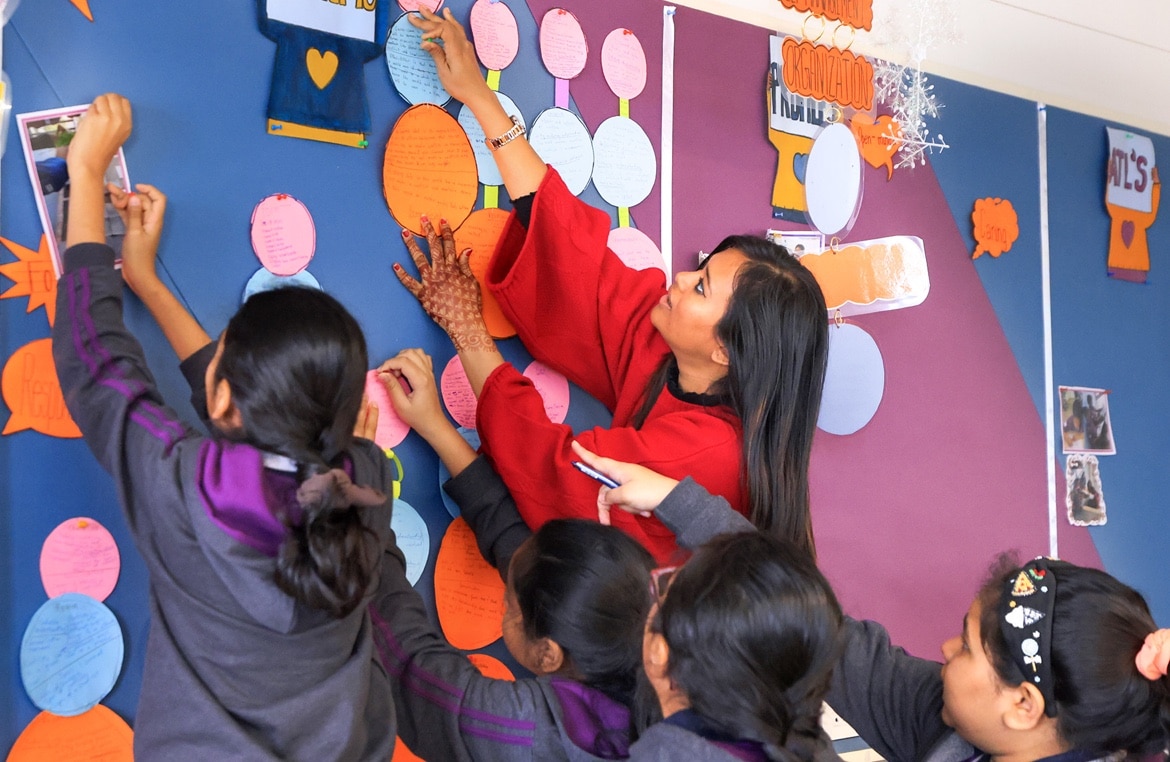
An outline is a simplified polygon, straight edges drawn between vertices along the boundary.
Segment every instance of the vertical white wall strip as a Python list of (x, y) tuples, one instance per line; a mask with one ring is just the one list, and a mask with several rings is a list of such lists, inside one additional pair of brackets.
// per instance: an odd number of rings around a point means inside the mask
[(673, 279), (673, 127), (674, 97), (674, 60), (675, 36), (674, 19), (676, 8), (668, 5), (663, 7), (662, 82), (661, 115), (661, 161), (660, 184), (661, 218), (660, 246), (665, 262), (667, 284)]
[(1042, 272), (1042, 301), (1045, 401), (1045, 419), (1047, 478), (1048, 484), (1049, 556), (1059, 558), (1057, 532), (1059, 517), (1057, 506), (1055, 432), (1054, 415), (1055, 411), (1051, 303), (1050, 258), (1048, 215), (1048, 190), (1046, 116), (1046, 106), (1042, 103), (1037, 103), (1041, 262)]

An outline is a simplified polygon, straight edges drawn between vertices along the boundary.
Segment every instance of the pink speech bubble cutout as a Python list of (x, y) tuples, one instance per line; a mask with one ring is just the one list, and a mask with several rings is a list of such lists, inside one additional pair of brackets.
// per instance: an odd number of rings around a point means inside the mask
[(568, 81), (578, 76), (584, 68), (588, 55), (588, 46), (581, 25), (572, 13), (562, 8), (552, 8), (542, 17), (539, 36), (542, 60), (547, 70), (556, 78), (554, 104), (558, 108), (567, 109), (569, 104), (569, 88)]
[(420, 8), (424, 8), (433, 13), (437, 11), (443, 4), (443, 0), (436, 2), (432, 0), (424, 0), (420, 2), (419, 0), (398, 0), (398, 4), (401, 9), (406, 12), (417, 12)]
[(562, 374), (535, 360), (524, 370), (523, 375), (532, 381), (542, 398), (546, 414), (553, 423), (563, 423), (568, 410), (570, 397), (568, 381)]
[(652, 268), (657, 268), (665, 273), (665, 260), (657, 245), (644, 233), (640, 229), (629, 227), (621, 227), (610, 230), (607, 246), (629, 267), (636, 270), (642, 270)]
[(42, 583), (49, 599), (67, 593), (80, 593), (103, 602), (115, 588), (120, 571), (120, 555), (114, 538), (104, 526), (90, 518), (78, 517), (61, 522), (47, 537), (42, 547), (39, 564)]
[(607, 83), (612, 91), (621, 99), (630, 100), (638, 96), (645, 87), (647, 75), (647, 64), (644, 51), (636, 35), (631, 30), (619, 28), (611, 31), (604, 41), (601, 53), (602, 70)]
[(398, 415), (393, 405), (388, 391), (379, 378), (376, 370), (370, 370), (367, 375), (365, 390), (367, 398), (378, 410), (378, 421), (373, 442), (383, 448), (393, 448), (400, 444), (405, 438), (411, 428)]
[(460, 426), (475, 429), (476, 422), (477, 399), (473, 391), (459, 357), (455, 356), (446, 365), (440, 377), (440, 385), (444, 403), (448, 412)]
[(484, 66), (490, 70), (500, 71), (510, 65), (518, 53), (519, 43), (517, 22), (514, 15), (505, 3), (494, 0), (476, 0), (470, 11), (470, 25), (477, 55)]
[(316, 234), (313, 219), (307, 208), (300, 201), (286, 194), (275, 194), (265, 198), (256, 207), (251, 218), (251, 240), (254, 251), (263, 266), (275, 275), (284, 276), (294, 275), (307, 267), (315, 251)]

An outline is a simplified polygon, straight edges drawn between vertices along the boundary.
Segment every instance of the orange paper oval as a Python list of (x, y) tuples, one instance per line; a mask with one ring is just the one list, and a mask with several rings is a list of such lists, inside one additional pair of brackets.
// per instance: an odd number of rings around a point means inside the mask
[(441, 219), (446, 219), (453, 229), (458, 228), (468, 216), (475, 204), (478, 191), (478, 173), (474, 155), (466, 134), (455, 119), (446, 110), (431, 104), (421, 104), (408, 109), (400, 116), (391, 133), (384, 156), (383, 177), (384, 194), (390, 212), (399, 225), (418, 235), (423, 235), (419, 217), (426, 215), (437, 226)]
[(439, 621), (446, 638), (454, 647), (464, 650), (473, 650), (485, 647), (502, 636), (502, 619), (504, 612), (504, 584), (498, 572), (483, 559), (476, 544), (474, 533), (462, 518), (455, 518), (449, 526), (440, 545), (435, 565), (434, 580), (435, 600)]
[(516, 336), (516, 330), (503, 313), (497, 301), (486, 285), (485, 278), (489, 263), (509, 217), (508, 213), (498, 208), (487, 208), (473, 212), (455, 234), (458, 251), (471, 248), (470, 266), (480, 286), (482, 297), (482, 313), (489, 332), (493, 337), (501, 339)]
[(107, 707), (99, 704), (81, 714), (65, 717), (43, 711), (32, 720), (16, 741), (7, 758), (8, 762), (56, 762), (60, 760), (101, 760), (107, 762), (133, 762), (133, 732), (123, 719)]
[(501, 661), (487, 654), (475, 653), (468, 656), (469, 661), (478, 669), (480, 673), (489, 678), (511, 681), (515, 681), (515, 677), (509, 668)]
[(391, 762), (426, 762), (422, 758), (414, 754), (399, 737), (396, 737), (396, 741), (391, 760)]
[(66, 409), (52, 356), (51, 338), (32, 341), (20, 348), (9, 358), (0, 377), (0, 390), (12, 414), (1, 432), (5, 435), (29, 429), (51, 436), (62, 438), (79, 438), (82, 434)]

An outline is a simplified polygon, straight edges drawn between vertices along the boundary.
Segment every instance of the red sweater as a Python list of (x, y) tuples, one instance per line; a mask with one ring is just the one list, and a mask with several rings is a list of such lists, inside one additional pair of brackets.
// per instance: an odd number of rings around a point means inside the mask
[[(560, 372), (603, 403), (614, 414), (612, 428), (594, 428), (574, 435), (570, 426), (549, 422), (537, 389), (509, 363), (497, 368), (487, 379), (478, 403), (477, 423), (485, 454), (506, 482), (523, 517), (533, 530), (554, 517), (597, 518), (598, 483), (573, 469), (572, 439), (605, 456), (640, 464), (675, 478), (690, 477), (744, 513), (747, 501), (739, 480), (742, 431), (740, 421), (729, 408), (686, 401), (664, 389), (641, 428), (630, 426), (648, 380), (670, 350), (648, 316), (665, 291), (662, 271), (628, 269), (608, 247), (609, 216), (575, 198), (551, 168), (536, 193), (527, 229), (512, 215), (486, 273), (489, 286), (532, 356)], [(643, 544), (661, 564), (670, 560), (678, 548), (673, 534), (655, 518), (645, 519), (614, 510), (612, 522)]]

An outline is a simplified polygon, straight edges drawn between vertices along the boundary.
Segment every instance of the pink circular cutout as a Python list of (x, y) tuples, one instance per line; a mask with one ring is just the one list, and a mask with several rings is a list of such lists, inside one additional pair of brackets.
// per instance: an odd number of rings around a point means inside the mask
[(393, 405), (388, 391), (379, 378), (377, 370), (370, 370), (367, 375), (365, 390), (368, 400), (378, 408), (378, 421), (374, 438), (374, 443), (383, 448), (394, 448), (404, 440), (410, 428), (399, 416)]
[(40, 557), (40, 572), (43, 586), (49, 599), (68, 593), (80, 593), (103, 602), (114, 589), (120, 572), (120, 555), (114, 538), (106, 528), (92, 518), (76, 517), (61, 523), (45, 538)]
[(491, 70), (502, 70), (512, 63), (519, 49), (518, 26), (514, 15), (505, 3), (491, 0), (476, 0), (470, 11), (470, 26), (477, 55), (484, 66)]
[(288, 194), (275, 194), (265, 198), (255, 207), (251, 220), (251, 240), (253, 248), (262, 265), (276, 276), (291, 276), (306, 268), (314, 255), (316, 235), (313, 219), (305, 205)]
[(398, 0), (398, 4), (401, 9), (407, 12), (416, 12), (421, 8), (425, 8), (432, 12), (436, 12), (443, 5), (443, 0), (433, 1), (435, 0)]
[(524, 370), (523, 375), (532, 381), (542, 398), (546, 414), (553, 423), (563, 423), (568, 410), (570, 397), (568, 381), (563, 375), (540, 362), (534, 361)]
[(446, 409), (455, 421), (461, 426), (474, 429), (476, 425), (477, 400), (460, 360), (456, 354), (446, 365), (440, 378), (441, 391)]
[(549, 72), (559, 79), (572, 79), (579, 75), (584, 68), (588, 54), (588, 47), (584, 33), (576, 17), (570, 12), (562, 8), (552, 8), (542, 17), (539, 35), (542, 61)]
[(665, 263), (663, 255), (656, 244), (644, 233), (638, 229), (630, 227), (620, 227), (610, 231), (607, 245), (626, 265), (635, 270), (642, 270), (652, 268), (657, 268), (665, 273)]
[(638, 96), (645, 87), (647, 75), (647, 64), (644, 51), (636, 35), (631, 30), (618, 28), (612, 31), (607, 36), (602, 47), (601, 58), (603, 74), (610, 88), (619, 98), (630, 100)]

